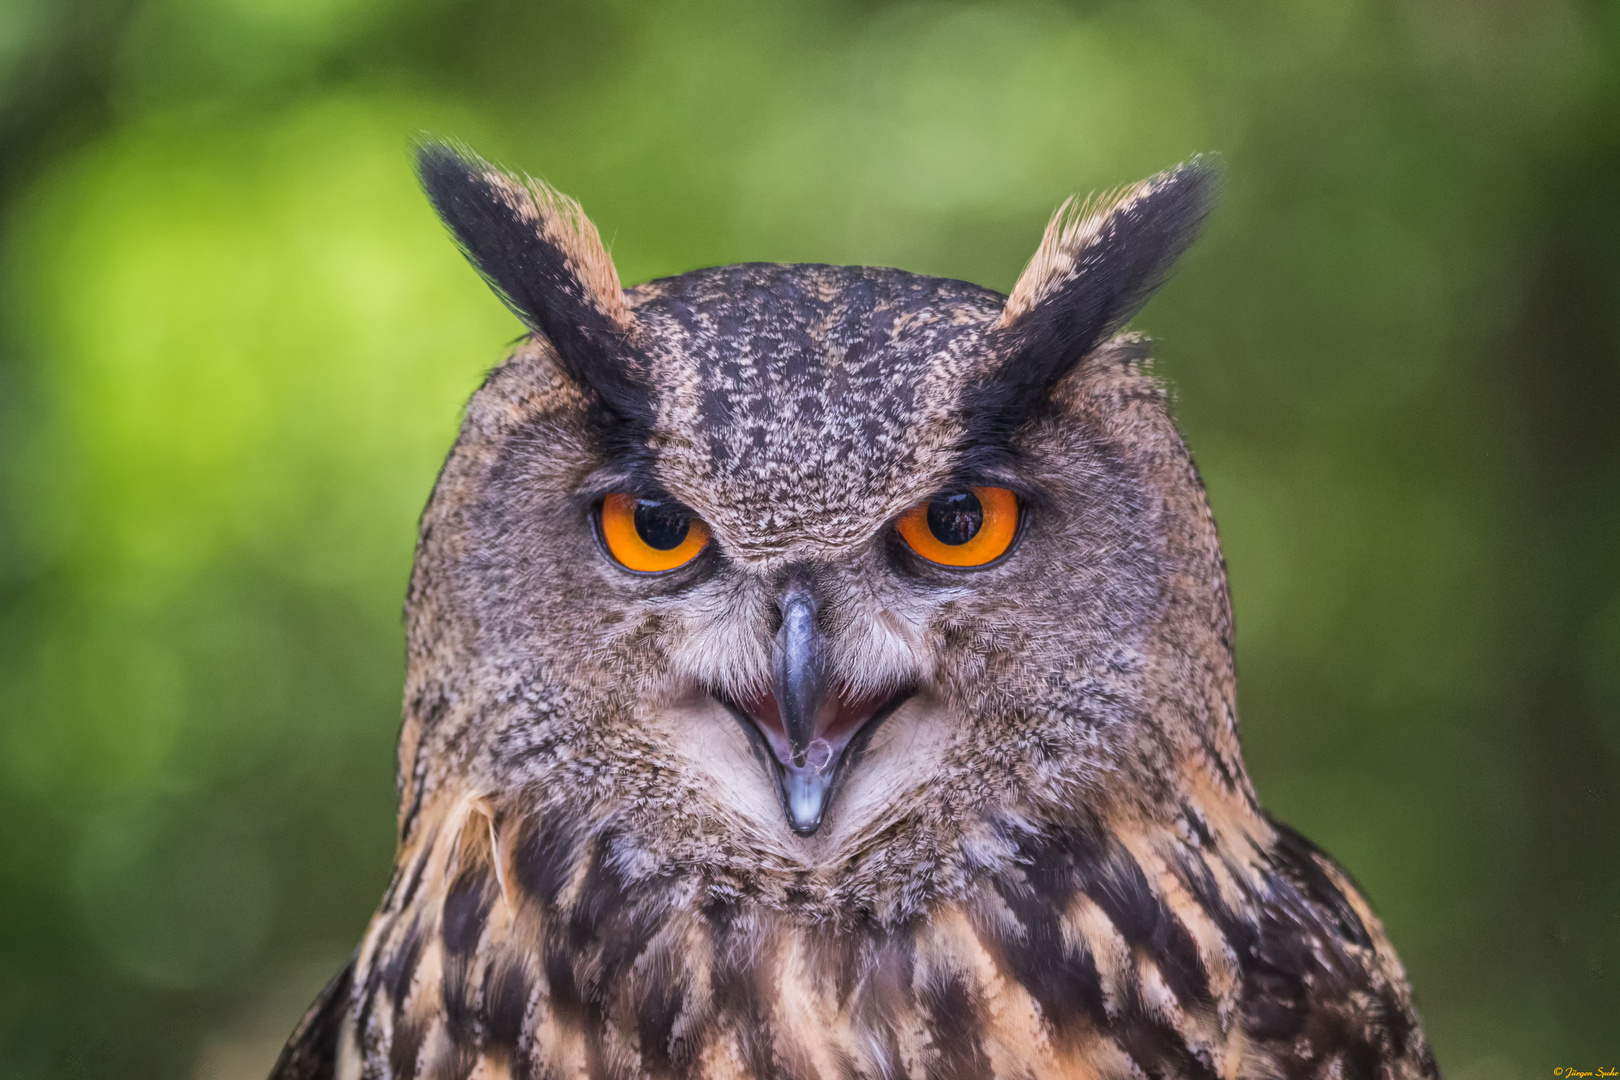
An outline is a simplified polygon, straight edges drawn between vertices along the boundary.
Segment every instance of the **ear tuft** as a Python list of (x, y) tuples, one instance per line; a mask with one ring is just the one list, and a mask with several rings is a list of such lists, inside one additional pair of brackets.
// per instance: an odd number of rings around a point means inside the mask
[(1075, 264), (1080, 253), (1097, 238), (1110, 214), (1130, 198), (1143, 185), (1126, 186), (1082, 197), (1075, 195), (1067, 197), (1049, 220), (1039, 246), (1020, 276), (1007, 300), (997, 326), (1005, 328), (1035, 308), (1074, 275)]
[(596, 399), (599, 424), (644, 428), (649, 409), (649, 394), (636, 377), (635, 319), (625, 301), (617, 272), (596, 230), (576, 201), (535, 180), (503, 172), (464, 148), (431, 140), (417, 146), (417, 171), (426, 195), (468, 259), (520, 319), (552, 344), (566, 372)]
[(586, 288), (591, 299), (614, 324), (627, 331), (633, 325), (633, 318), (626, 304), (617, 270), (596, 228), (577, 201), (536, 179), (527, 176), (521, 181), (496, 173), (509, 190), (508, 197), (518, 206), (526, 204), (525, 215), (534, 214), (541, 235), (561, 252), (570, 270)]
[(998, 442), (1023, 423), (1049, 394), (1053, 386), (1133, 316), (1163, 282), (1175, 262), (1195, 238), (1218, 193), (1220, 174), (1216, 160), (1204, 155), (1133, 186), (1079, 202), (1068, 200), (1050, 221), (1037, 252), (1017, 282), (987, 340), (994, 362), (963, 403), (970, 408), (973, 438)]
[(471, 262), (521, 319), (543, 334), (550, 301), (542, 292), (562, 270), (571, 281), (564, 284), (619, 329), (627, 332), (633, 324), (616, 270), (598, 232), (576, 201), (534, 178), (503, 172), (464, 147), (430, 140), (417, 148), (417, 174), (432, 204)]
[(1205, 154), (1142, 182), (1082, 199), (1068, 198), (1048, 223), (1040, 245), (1014, 287), (997, 326), (1009, 328), (1046, 305), (1078, 305), (1083, 324), (1097, 324), (1095, 344), (1124, 325), (1164, 281), (1173, 265), (1196, 237), (1217, 196), (1221, 176), (1217, 158)]

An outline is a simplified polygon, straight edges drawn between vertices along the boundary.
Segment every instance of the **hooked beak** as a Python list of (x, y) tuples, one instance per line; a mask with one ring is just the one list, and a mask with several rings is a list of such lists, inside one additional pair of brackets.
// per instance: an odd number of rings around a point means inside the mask
[(820, 827), (848, 758), (854, 757), (856, 747), (910, 694), (910, 690), (846, 698), (829, 684), (824, 640), (817, 626), (817, 604), (811, 592), (801, 581), (789, 583), (780, 600), (782, 623), (773, 643), (770, 686), (764, 693), (745, 703), (723, 702), (741, 721), (774, 774), (789, 827), (800, 836), (810, 836)]

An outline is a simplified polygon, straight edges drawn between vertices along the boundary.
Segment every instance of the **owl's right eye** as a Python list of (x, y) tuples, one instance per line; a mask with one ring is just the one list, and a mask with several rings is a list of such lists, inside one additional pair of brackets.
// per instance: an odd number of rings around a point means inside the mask
[(640, 573), (660, 573), (676, 569), (689, 563), (700, 554), (709, 542), (710, 534), (706, 525), (683, 506), (670, 500), (647, 499), (616, 492), (605, 497), (600, 508), (601, 537), (612, 557), (625, 568)]

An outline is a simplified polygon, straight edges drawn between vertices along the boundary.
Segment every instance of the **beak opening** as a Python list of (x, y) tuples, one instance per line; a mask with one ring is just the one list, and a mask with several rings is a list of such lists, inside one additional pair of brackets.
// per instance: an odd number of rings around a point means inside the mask
[(829, 684), (825, 643), (816, 624), (816, 601), (807, 587), (797, 582), (789, 584), (780, 602), (783, 620), (772, 646), (771, 686), (752, 700), (740, 703), (715, 695), (741, 723), (776, 782), (788, 826), (796, 834), (808, 838), (822, 825), (848, 761), (856, 755), (879, 724), (912, 693), (909, 689), (848, 699)]
[(870, 696), (847, 702), (835, 695), (824, 708), (822, 716), (831, 716), (831, 722), (801, 750), (788, 739), (774, 692), (768, 691), (743, 706), (715, 694), (742, 726), (763, 764), (774, 778), (787, 824), (795, 834), (807, 838), (819, 830), (850, 762), (857, 758), (874, 731), (913, 693), (907, 689), (894, 693)]

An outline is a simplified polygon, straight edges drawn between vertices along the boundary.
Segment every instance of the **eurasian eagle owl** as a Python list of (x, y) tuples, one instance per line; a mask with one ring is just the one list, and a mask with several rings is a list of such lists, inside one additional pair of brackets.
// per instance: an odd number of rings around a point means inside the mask
[(1260, 808), (1239, 752), (1228, 591), (1215, 523), (1140, 336), (1120, 332), (1190, 242), (1213, 201), (1215, 169), (1198, 159), (1107, 197), (1061, 209), (1009, 297), (975, 285), (880, 268), (753, 264), (704, 269), (624, 290), (595, 229), (571, 199), (437, 143), (418, 156), (424, 188), (466, 255), (531, 331), (475, 394), (423, 518), (408, 599), (408, 658), (395, 875), (353, 961), (316, 1003), (284, 1052), (277, 1077), (820, 1080), (1412, 1077), (1437, 1075), (1402, 969), (1376, 918), (1340, 868)]

